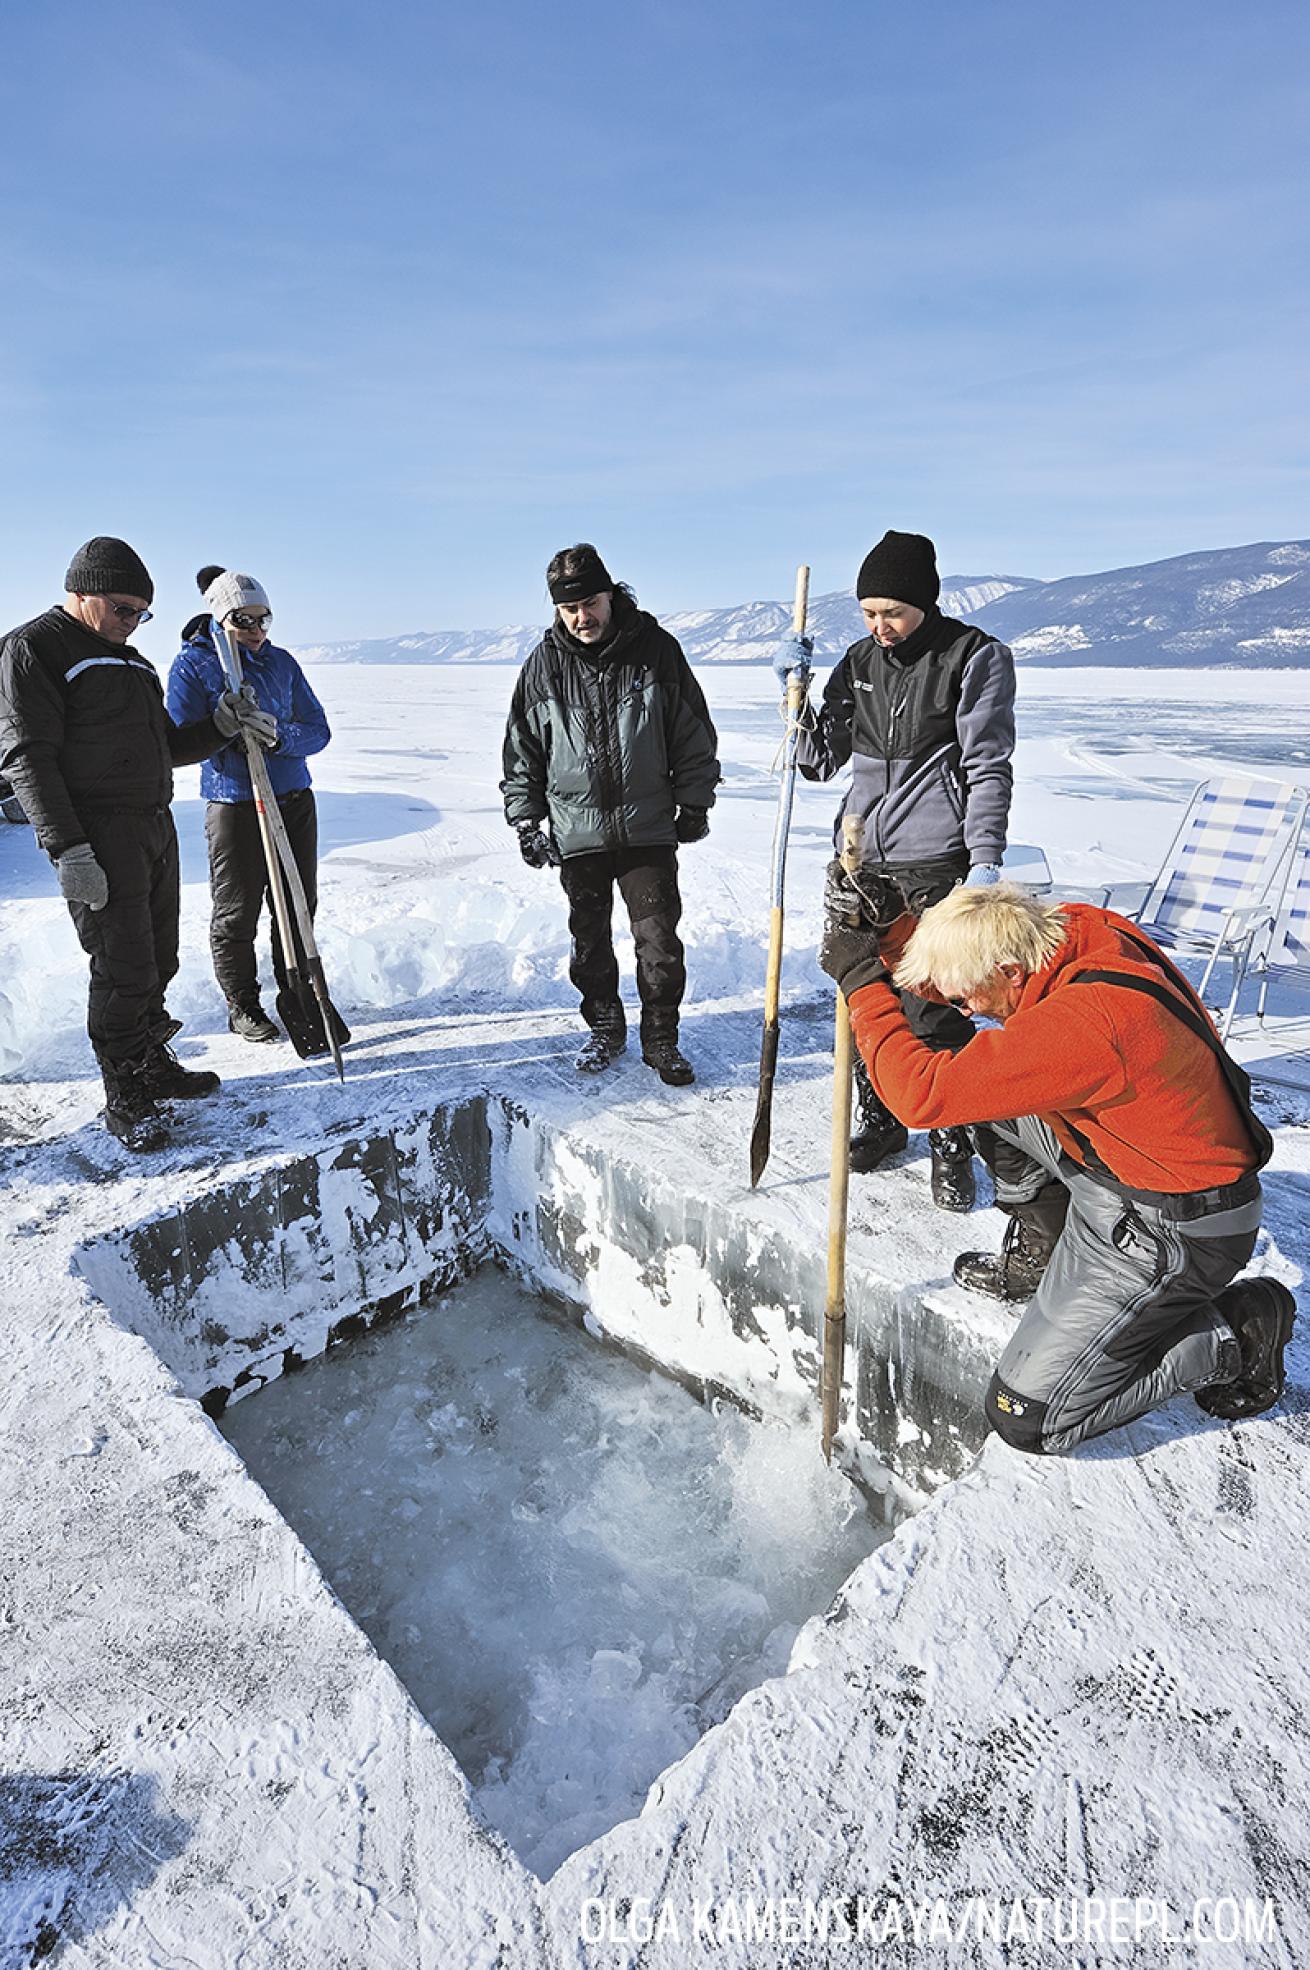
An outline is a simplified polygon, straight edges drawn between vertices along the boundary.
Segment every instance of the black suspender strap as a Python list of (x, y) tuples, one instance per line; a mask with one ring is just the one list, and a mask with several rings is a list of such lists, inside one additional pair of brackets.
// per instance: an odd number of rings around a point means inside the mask
[[(1262, 1168), (1273, 1156), (1273, 1138), (1253, 1109), (1250, 1077), (1226, 1050), (1206, 1015), (1201, 1011), (1183, 975), (1156, 948), (1142, 939), (1121, 931), (1127, 940), (1135, 944), (1184, 996), (1181, 1000), (1163, 981), (1102, 969), (1092, 969), (1076, 973), (1071, 982), (1103, 983), (1134, 990), (1147, 995), (1175, 1015), (1212, 1053), (1248, 1131), (1257, 1159), (1256, 1168)], [(1086, 1138), (1078, 1130), (1070, 1129), (1095, 1165), (1105, 1168)]]

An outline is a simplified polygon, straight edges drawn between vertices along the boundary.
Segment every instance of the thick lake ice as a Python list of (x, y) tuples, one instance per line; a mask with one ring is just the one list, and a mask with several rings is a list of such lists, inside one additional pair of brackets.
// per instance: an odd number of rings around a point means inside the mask
[(493, 1268), (407, 1321), (345, 1345), (228, 1410), (221, 1427), (469, 1776), (481, 1811), (542, 1877), (580, 1846), (638, 1810), (652, 1781), (755, 1684), (783, 1671), (799, 1625), (825, 1607), (847, 1574), (885, 1536), (848, 1483), (821, 1461), (817, 1406), (812, 1431), (756, 1422), (723, 1405), (704, 1406), (678, 1384), (600, 1346)]

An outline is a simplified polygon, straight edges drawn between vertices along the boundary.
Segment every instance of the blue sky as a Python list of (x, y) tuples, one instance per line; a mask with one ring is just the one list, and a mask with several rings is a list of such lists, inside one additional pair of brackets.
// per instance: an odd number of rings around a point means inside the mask
[(887, 525), (931, 532), (948, 572), (1062, 575), (1251, 540), (1307, 536), (1310, 318), (1310, 10), (1303, 5), (967, 1), (573, 5), (187, 5), (48, 0), (6, 18), (0, 84), (0, 244), (8, 276), (0, 324), (0, 617), (7, 626), (55, 598), (71, 548), (96, 531), (129, 537), (155, 572), (160, 619), (140, 640), (161, 658), (194, 600), (193, 570), (210, 559), (253, 570), (268, 587), (288, 642), (545, 619), (543, 566), (553, 548), (583, 536), (659, 611), (787, 595), (797, 560), (810, 559), (817, 591), (850, 586), (861, 555)]

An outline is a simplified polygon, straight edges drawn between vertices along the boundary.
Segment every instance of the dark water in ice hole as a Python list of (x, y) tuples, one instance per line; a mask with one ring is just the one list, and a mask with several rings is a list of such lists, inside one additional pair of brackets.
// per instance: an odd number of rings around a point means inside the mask
[(816, 1430), (754, 1423), (726, 1406), (706, 1407), (675, 1382), (600, 1346), (491, 1267), (407, 1321), (345, 1345), (227, 1410), (221, 1428), (471, 1779), (481, 1811), (543, 1878), (571, 1852), (638, 1810), (652, 1781), (757, 1682), (783, 1671), (798, 1626), (826, 1606), (845, 1577), (885, 1536), (854, 1489), (820, 1458)]

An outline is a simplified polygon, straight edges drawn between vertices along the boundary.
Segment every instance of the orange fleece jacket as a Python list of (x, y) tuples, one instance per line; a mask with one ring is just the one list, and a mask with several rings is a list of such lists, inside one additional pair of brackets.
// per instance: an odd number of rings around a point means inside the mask
[(1046, 1122), (1076, 1162), (1084, 1158), (1068, 1124), (1086, 1136), (1112, 1174), (1132, 1188), (1179, 1194), (1234, 1182), (1259, 1162), (1247, 1128), (1212, 1053), (1172, 1012), (1132, 988), (1074, 981), (1077, 971), (1103, 968), (1159, 980), (1163, 974), (1122, 934), (1131, 927), (1108, 910), (1071, 903), (1062, 907), (1069, 934), (1047, 967), (1026, 979), (1018, 1008), (1002, 1028), (982, 1030), (959, 1054), (935, 1052), (915, 1037), (890, 986), (880, 980), (854, 992), (850, 1005), (853, 1034), (879, 1094), (896, 1116), (912, 1128), (946, 1127), (1036, 1115)]

